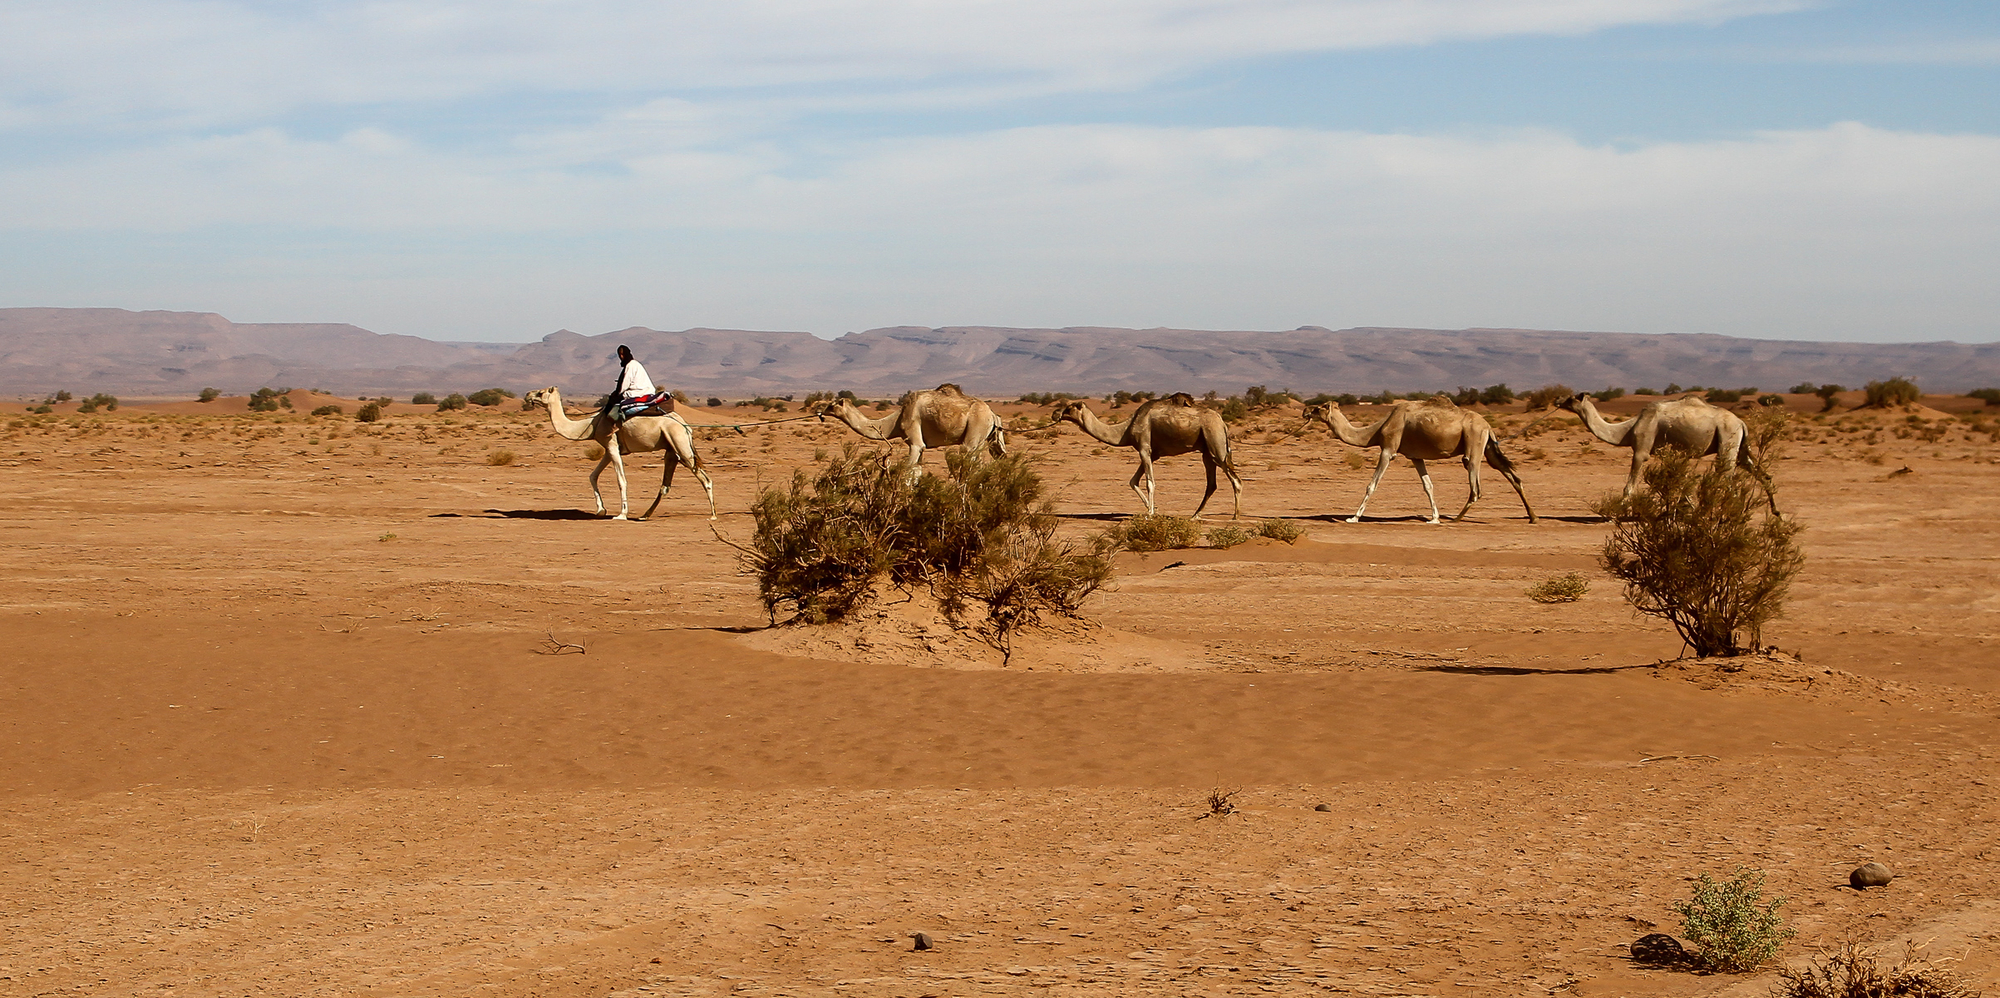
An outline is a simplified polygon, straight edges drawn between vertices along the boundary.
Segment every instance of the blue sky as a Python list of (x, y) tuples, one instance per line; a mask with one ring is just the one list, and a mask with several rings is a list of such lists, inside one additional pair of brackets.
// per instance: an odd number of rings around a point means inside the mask
[(12, 1), (0, 6), (0, 304), (215, 310), (239, 321), (338, 321), (440, 339), (528, 340), (560, 327), (593, 333), (629, 326), (803, 329), (825, 336), (891, 324), (1095, 325), (1275, 329), (1305, 325), (1504, 326), (1868, 341), (2000, 340), (2000, 3), (1773, 0), (737, 0), (705, 4), (646, 0)]

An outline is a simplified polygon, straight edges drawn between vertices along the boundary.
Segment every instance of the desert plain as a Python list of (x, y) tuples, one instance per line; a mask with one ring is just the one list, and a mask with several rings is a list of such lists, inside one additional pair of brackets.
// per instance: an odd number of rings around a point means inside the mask
[[(1818, 399), (1791, 397), (1799, 430), (1774, 470), (1808, 556), (1785, 613), (1764, 634), (1781, 652), (1734, 672), (1687, 660), (1666, 623), (1634, 614), (1595, 559), (1609, 528), (1589, 508), (1623, 482), (1628, 459), (1560, 418), (1515, 438), (1527, 416), (1496, 413), (1541, 521), (1532, 524), (1496, 472), (1466, 522), (1429, 525), (1414, 472), (1399, 460), (1358, 525), (1347, 522), (1373, 466), (1287, 408), (1234, 427), (1246, 520), (1284, 519), (1304, 538), (1119, 556), (1116, 584), (1084, 605), (1090, 622), (1028, 643), (1006, 664), (975, 638), (894, 616), (844, 637), (773, 628), (728, 538), (747, 541), (753, 496), (856, 438), (843, 427), (803, 421), (699, 432), (721, 518), (685, 471), (650, 521), (594, 517), (584, 448), (513, 405), (450, 414), (399, 404), (379, 423), (355, 423), (356, 402), (297, 392), (292, 413), (249, 414), (242, 400), (129, 402), (110, 414), (0, 412), (0, 623), (6, 666), (0, 708), (0, 994), (457, 996), (824, 995), (1767, 995), (1776, 972), (1709, 976), (1633, 964), (1626, 947), (1647, 932), (1680, 932), (1674, 909), (1696, 876), (1759, 868), (1795, 934), (1781, 962), (1850, 941), (1939, 963), (1991, 994), (2000, 983), (2000, 523), (1995, 425), (1971, 399), (1817, 417)], [(1007, 404), (1011, 447), (1042, 455), (1066, 534), (1081, 539), (1136, 512), (1131, 456), (1046, 421), (1047, 409)], [(1186, 515), (1201, 496), (1198, 459), (1161, 462), (1161, 511)], [(1571, 571), (1592, 580), (1579, 602), (1537, 604), (1525, 589)], [(689, 411), (695, 423), (770, 422), (798, 415), (732, 407)], [(1897, 872), (1886, 888), (1851, 890), (1848, 871), (1873, 859)], [(632, 459), (635, 509), (651, 500), (660, 458)], [(1447, 514), (1464, 500), (1463, 472), (1433, 466)], [(1227, 522), (1226, 492), (1204, 526)]]

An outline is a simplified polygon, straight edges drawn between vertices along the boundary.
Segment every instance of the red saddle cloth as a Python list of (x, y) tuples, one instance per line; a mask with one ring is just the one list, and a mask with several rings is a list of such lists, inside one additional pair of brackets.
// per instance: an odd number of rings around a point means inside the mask
[(665, 391), (653, 394), (619, 401), (616, 406), (616, 417), (620, 421), (636, 416), (659, 416), (671, 414), (675, 408), (675, 400), (671, 394)]

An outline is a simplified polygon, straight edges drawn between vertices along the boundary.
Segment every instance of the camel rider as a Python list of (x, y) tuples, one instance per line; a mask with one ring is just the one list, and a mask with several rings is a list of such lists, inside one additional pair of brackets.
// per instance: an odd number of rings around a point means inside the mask
[(635, 358), (629, 347), (621, 344), (616, 350), (621, 366), (616, 387), (606, 402), (606, 408), (614, 420), (620, 422), (632, 415), (672, 411), (672, 397), (658, 391), (642, 365)]

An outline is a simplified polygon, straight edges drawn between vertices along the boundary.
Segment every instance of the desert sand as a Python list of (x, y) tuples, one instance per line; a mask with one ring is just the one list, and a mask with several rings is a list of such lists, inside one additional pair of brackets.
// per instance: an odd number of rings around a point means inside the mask
[[(921, 633), (886, 651), (774, 631), (689, 475), (645, 523), (594, 518), (583, 449), (512, 406), (449, 415), (398, 405), (383, 423), (251, 413), (228, 398), (37, 418), (0, 412), (0, 600), (8, 694), (0, 700), (0, 995), (189, 995), (1764, 995), (1776, 978), (1640, 967), (1626, 949), (1641, 934), (1679, 929), (1672, 907), (1698, 874), (1762, 868), (1797, 934), (1781, 960), (1853, 940), (1899, 957), (1908, 942), (1990, 992), (2000, 987), (2000, 516), (1992, 507), (2000, 456), (1991, 431), (1938, 413), (1866, 413), (1813, 423), (1776, 467), (1785, 505), (1806, 523), (1807, 566), (1767, 638), (1783, 651), (1734, 674), (1686, 660), (1666, 623), (1633, 614), (1594, 559), (1607, 531), (1589, 503), (1622, 484), (1627, 459), (1559, 418), (1508, 447), (1544, 522), (1532, 525), (1494, 471), (1467, 522), (1430, 526), (1415, 475), (1399, 461), (1359, 524), (1347, 524), (1373, 462), (1285, 412), (1234, 428), (1247, 517), (1284, 517), (1306, 529), (1301, 541), (1121, 556), (1117, 585), (1085, 606), (1100, 629), (1057, 633), (1003, 667), (964, 636)], [(1044, 455), (1067, 531), (1081, 538), (1135, 512), (1130, 458), (1069, 429), (1035, 430), (1048, 410), (1008, 405), (1013, 447)], [(753, 495), (855, 438), (840, 426), (793, 422), (700, 433), (728, 538), (746, 540)], [(1161, 462), (1162, 511), (1186, 514), (1201, 494), (1199, 461)], [(1523, 590), (1571, 570), (1594, 580), (1578, 603), (1538, 605)], [(1888, 888), (1850, 890), (1847, 872), (1872, 859), (1897, 871)], [(633, 460), (635, 509), (658, 483), (658, 454)], [(1433, 469), (1448, 513), (1463, 499), (1462, 470)], [(695, 421), (736, 422), (750, 409), (694, 410)]]

